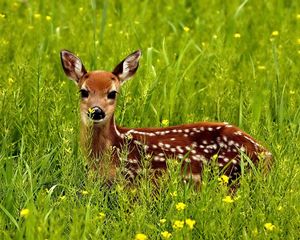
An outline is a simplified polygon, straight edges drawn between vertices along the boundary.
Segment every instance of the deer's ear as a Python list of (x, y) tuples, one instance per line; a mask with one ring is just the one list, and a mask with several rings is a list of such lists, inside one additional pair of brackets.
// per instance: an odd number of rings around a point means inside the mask
[(122, 84), (133, 76), (137, 70), (139, 65), (139, 60), (141, 56), (141, 50), (137, 50), (128, 56), (116, 66), (112, 73), (118, 77)]
[(60, 53), (62, 66), (65, 73), (68, 78), (78, 83), (81, 77), (87, 73), (87, 72), (81, 60), (76, 56), (72, 53), (66, 50), (62, 50)]

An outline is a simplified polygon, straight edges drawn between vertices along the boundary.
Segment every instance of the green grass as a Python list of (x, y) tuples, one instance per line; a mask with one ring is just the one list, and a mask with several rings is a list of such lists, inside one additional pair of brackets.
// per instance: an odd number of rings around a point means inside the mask
[[(300, 98), (299, 94), (300, 80), (299, 70), (300, 46), (300, 5), (295, 1), (223, 1), (219, 0), (201, 1), (97, 1), (11, 1), (5, 0), (0, 3), (0, 178), (0, 239), (134, 239), (137, 233), (143, 233), (150, 239), (162, 239), (161, 231), (169, 231), (174, 239), (295, 239), (299, 237), (300, 227), (300, 166), (299, 162), (300, 142)], [(88, 69), (99, 69), (112, 70), (119, 61), (139, 47), (143, 52), (140, 67), (135, 77), (123, 86), (116, 111), (117, 121), (120, 125), (131, 127), (160, 126), (163, 119), (169, 119), (170, 125), (200, 121), (226, 121), (237, 125), (268, 147), (274, 156), (274, 163), (269, 174), (265, 177), (258, 171), (246, 172), (242, 178), (233, 204), (222, 201), (228, 194), (227, 187), (219, 185), (217, 173), (205, 172), (202, 189), (197, 192), (190, 184), (183, 185), (177, 173), (177, 166), (171, 166), (168, 177), (161, 179), (160, 189), (153, 189), (146, 169), (139, 183), (130, 189), (126, 188), (121, 175), (115, 185), (108, 189), (86, 169), (86, 161), (79, 147), (79, 99), (76, 86), (64, 76), (59, 57), (59, 50), (67, 49), (77, 53)], [(173, 230), (174, 220), (184, 220), (188, 218), (194, 219), (196, 223), (193, 230), (189, 230), (186, 224), (182, 230)], [(186, 204), (186, 209), (177, 212), (176, 205), (179, 201)], [(265, 223), (272, 223), (276, 227), (271, 231), (264, 228)], [(30, 209), (27, 217), (20, 216), (21, 209)], [(167, 219), (163, 225), (160, 219)]]

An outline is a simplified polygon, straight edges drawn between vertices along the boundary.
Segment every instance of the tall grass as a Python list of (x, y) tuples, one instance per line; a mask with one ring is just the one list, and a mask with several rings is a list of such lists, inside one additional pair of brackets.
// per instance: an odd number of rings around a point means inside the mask
[[(162, 231), (168, 231), (173, 239), (298, 239), (300, 226), (299, 161), (300, 140), (299, 53), (300, 6), (297, 1), (198, 1), (90, 1), (4, 1), (0, 3), (0, 176), (0, 239), (134, 239), (137, 233), (145, 234), (150, 239), (162, 239)], [(270, 149), (274, 156), (274, 163), (267, 177), (258, 171), (247, 172), (240, 178), (240, 185), (231, 203), (225, 200), (229, 189), (220, 183), (218, 172), (205, 170), (201, 189), (196, 191), (192, 184), (183, 184), (178, 173), (178, 166), (171, 163), (168, 173), (160, 181), (159, 188), (153, 188), (146, 168), (137, 184), (128, 189), (121, 175), (111, 188), (104, 186), (100, 178), (86, 169), (86, 161), (79, 147), (79, 118), (77, 89), (72, 82), (66, 79), (61, 68), (59, 53), (60, 49), (67, 49), (77, 53), (88, 69), (100, 69), (111, 70), (124, 57), (139, 48), (143, 51), (140, 67), (135, 77), (124, 85), (118, 101), (116, 116), (118, 124), (129, 127), (160, 126), (162, 120), (167, 119), (170, 125), (198, 121), (226, 121), (238, 125)], [(194, 229), (185, 223), (183, 229), (176, 229), (175, 220), (183, 221), (189, 218), (195, 221)], [(175, 206), (180, 202), (186, 203), (186, 208), (179, 212)]]

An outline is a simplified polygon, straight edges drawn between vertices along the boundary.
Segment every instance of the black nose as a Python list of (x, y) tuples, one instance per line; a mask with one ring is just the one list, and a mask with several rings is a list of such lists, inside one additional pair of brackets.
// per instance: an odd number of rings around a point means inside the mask
[(96, 121), (99, 120), (104, 119), (105, 117), (105, 113), (101, 108), (97, 107), (92, 107), (94, 108), (90, 108), (88, 111), (88, 115), (90, 119), (91, 117), (91, 119)]

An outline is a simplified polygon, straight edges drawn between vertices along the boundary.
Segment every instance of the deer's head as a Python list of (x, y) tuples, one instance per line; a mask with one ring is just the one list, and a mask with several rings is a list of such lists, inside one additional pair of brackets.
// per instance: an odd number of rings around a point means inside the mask
[(82, 121), (85, 125), (94, 124), (100, 125), (108, 122), (108, 121), (113, 115), (116, 105), (116, 99), (122, 84), (133, 76), (137, 70), (139, 65), (139, 59), (142, 51), (138, 50), (128, 56), (116, 66), (112, 72), (102, 71), (94, 71), (88, 72), (79, 58), (72, 53), (66, 50), (60, 51), (62, 65), (65, 73), (69, 79), (73, 80), (77, 84), (81, 96), (80, 109)]

